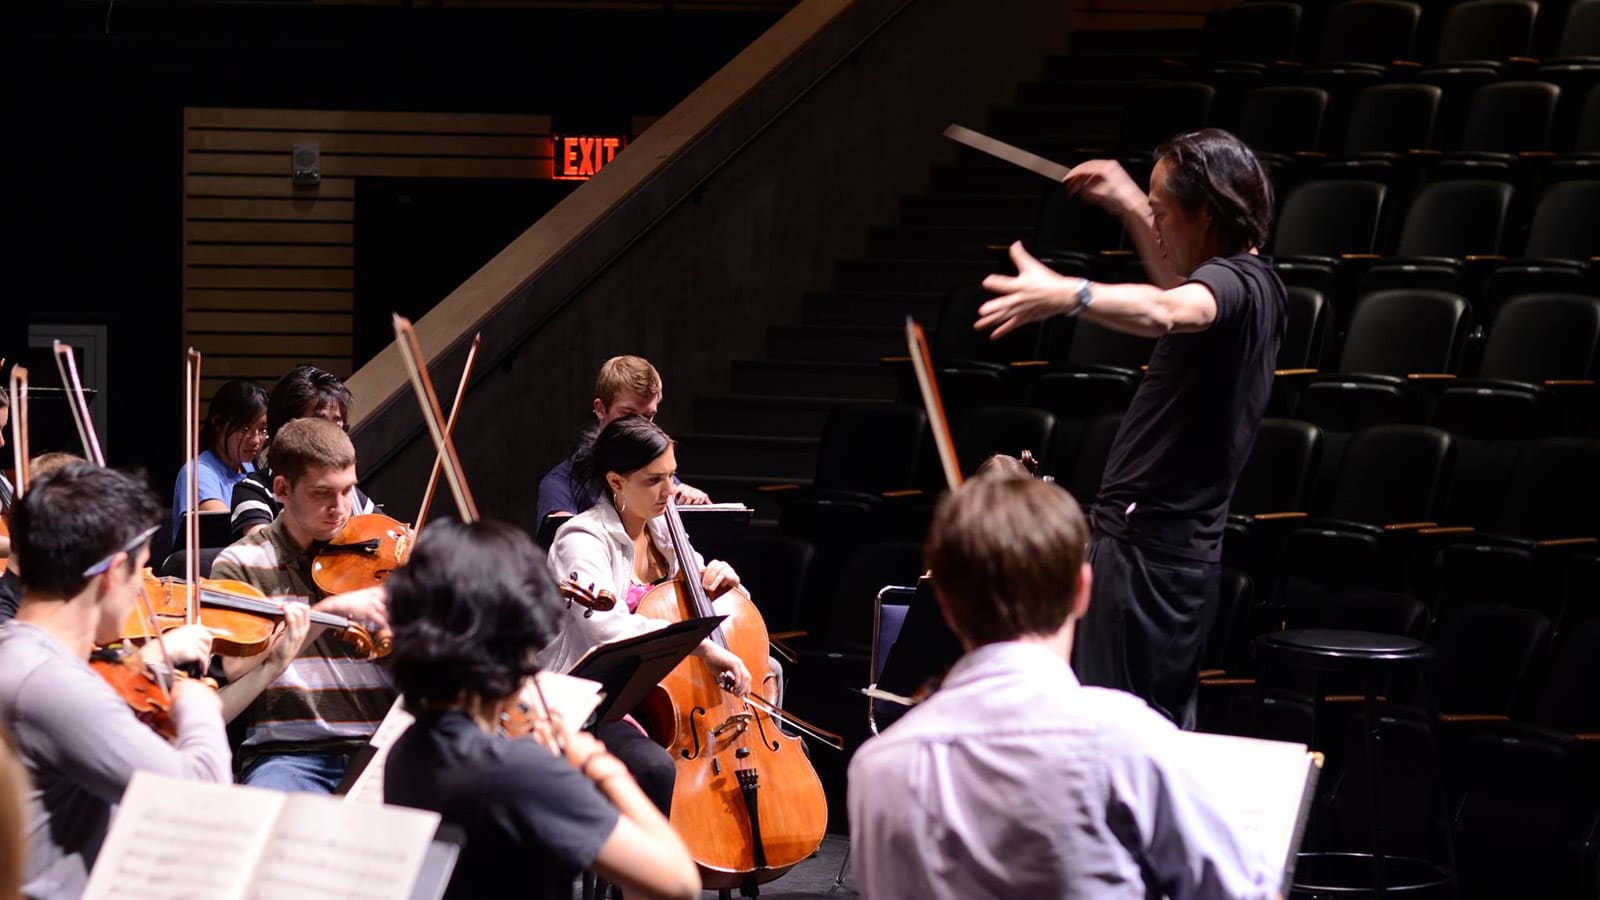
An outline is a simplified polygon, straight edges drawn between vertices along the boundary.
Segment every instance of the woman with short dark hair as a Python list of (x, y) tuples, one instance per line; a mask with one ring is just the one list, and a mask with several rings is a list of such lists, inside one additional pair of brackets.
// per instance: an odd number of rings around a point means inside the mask
[[(347, 431), (353, 397), (343, 381), (333, 374), (314, 366), (300, 364), (274, 384), (266, 404), (263, 463), (258, 469), (236, 483), (230, 497), (230, 527), (233, 538), (237, 540), (269, 526), (282, 508), (273, 491), (273, 474), (270, 468), (270, 443), (285, 424), (300, 418), (322, 418)], [(377, 505), (357, 487), (352, 516), (377, 512)]]
[[(521, 896), (570, 899), (574, 874), (589, 868), (634, 896), (698, 897), (700, 877), (682, 842), (616, 757), (595, 738), (572, 729), (572, 723), (542, 721), (534, 739), (503, 736), (499, 716), (537, 669), (533, 656), (556, 633), (563, 613), (556, 589), (527, 536), (520, 529), (487, 520), (470, 524), (435, 522), (421, 536), (408, 563), (387, 580), (394, 645), (389, 658), (395, 681), (417, 721), (392, 746), (385, 767), (385, 802), (436, 811), (466, 834), (446, 897), (499, 896), (514, 882)], [(562, 735), (565, 759), (556, 751), (555, 733)]]
[(1092, 160), (1070, 170), (1064, 182), (1080, 198), (1119, 218), (1139, 251), (1151, 284), (1099, 284), (1053, 272), (1016, 244), (1010, 249), (1018, 275), (990, 275), (982, 284), (998, 296), (981, 306), (976, 326), (998, 336), (1053, 315), (1075, 316), (1116, 331), (1158, 339), (1148, 365), (1113, 443), (1097, 497), (1091, 506), (1095, 599), (1082, 623), (1073, 663), (1082, 682), (1134, 692), (1183, 727), (1194, 727), (1201, 642), (1218, 606), (1222, 527), (1230, 495), (1250, 452), (1270, 393), (1276, 356), (1286, 327), (1286, 289), (1261, 249), (1268, 236), (1273, 190), (1265, 170), (1242, 140), (1222, 130), (1204, 129), (1179, 135), (1159, 146), (1147, 196), (1115, 160)]
[(233, 487), (255, 469), (254, 463), (266, 442), (267, 428), (267, 392), (252, 381), (233, 380), (223, 383), (212, 396), (206, 418), (200, 424), (199, 445), (202, 449), (197, 459), (186, 462), (178, 474), (174, 488), (172, 507), (175, 524), (188, 509), (188, 483), (191, 467), (198, 469), (199, 509), (203, 511), (227, 511), (230, 507)]

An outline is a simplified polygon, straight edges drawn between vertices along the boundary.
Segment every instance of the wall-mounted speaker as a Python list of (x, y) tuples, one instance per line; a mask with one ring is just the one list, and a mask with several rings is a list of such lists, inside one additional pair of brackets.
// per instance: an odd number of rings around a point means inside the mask
[(294, 186), (298, 188), (309, 188), (318, 186), (321, 180), (320, 161), (320, 144), (293, 145), (291, 160), (291, 175)]

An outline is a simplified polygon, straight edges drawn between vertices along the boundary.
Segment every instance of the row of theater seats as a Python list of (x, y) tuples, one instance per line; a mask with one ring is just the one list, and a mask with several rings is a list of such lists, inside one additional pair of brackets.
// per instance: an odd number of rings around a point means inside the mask
[(1133, 90), (1130, 114), (1116, 148), (1069, 148), (1069, 159), (1114, 154), (1142, 173), (1153, 145), (1173, 133), (1209, 125), (1232, 130), (1253, 147), (1279, 180), (1291, 183), (1311, 177), (1364, 177), (1393, 183), (1430, 179), (1485, 177), (1522, 182), (1592, 176), (1600, 148), (1600, 96), (1592, 83), (1563, 85), (1534, 79), (1506, 79), (1475, 85), (1444, 86), (1417, 82), (1380, 83), (1341, 98), (1320, 87), (1300, 85), (1272, 86), (1248, 90), (1229, 102), (1220, 88), (1200, 81), (1150, 81)]
[[(1324, 428), (1345, 431), (1382, 423), (1430, 423), (1473, 438), (1587, 434), (1596, 429), (1596, 377), (1600, 375), (1600, 296), (1561, 293), (1518, 294), (1496, 304), (1474, 304), (1455, 291), (1401, 287), (1371, 290), (1346, 308), (1318, 289), (1297, 285), (1288, 291), (1288, 328), (1277, 359), (1271, 414), (1304, 418)], [(935, 362), (942, 391), (957, 414), (979, 406), (1032, 406), (1065, 419), (1084, 420), (1125, 410), (1136, 389), (1152, 343), (1072, 320), (1053, 320), (996, 343), (974, 335), (968, 325), (983, 294), (960, 290), (947, 299), (945, 319), (935, 340)], [(902, 371), (902, 401), (915, 402), (916, 392), (903, 362), (889, 361)]]
[[(1416, 597), (1394, 591), (1344, 590), (1292, 609), (1262, 608), (1247, 574), (1225, 570), (1220, 613), (1208, 636), (1200, 704), (1201, 728), (1303, 741), (1343, 750), (1330, 755), (1315, 839), (1322, 845), (1368, 846), (1376, 826), (1388, 852), (1447, 859), (1447, 839), (1455, 843), (1453, 859), (1468, 896), (1589, 896), (1594, 884), (1595, 827), (1600, 811), (1591, 740), (1600, 730), (1600, 620), (1591, 609), (1556, 620), (1540, 611), (1492, 601), (1449, 606), (1433, 616)], [(1376, 713), (1382, 736), (1383, 821), (1371, 822), (1366, 801), (1374, 776), (1363, 746), (1367, 712), (1358, 701), (1368, 684), (1324, 676), (1317, 680), (1257, 667), (1249, 649), (1255, 635), (1287, 626), (1357, 629), (1410, 636), (1430, 643), (1438, 657), (1424, 679), (1390, 677), (1375, 688), (1386, 700)], [(1589, 557), (1591, 595), (1600, 579), (1600, 557)]]

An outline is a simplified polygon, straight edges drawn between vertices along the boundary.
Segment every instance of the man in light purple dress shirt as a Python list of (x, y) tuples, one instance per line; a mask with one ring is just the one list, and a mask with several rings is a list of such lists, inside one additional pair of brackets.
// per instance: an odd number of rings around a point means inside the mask
[(1198, 772), (1191, 771), (1178, 749), (1176, 726), (1129, 693), (1080, 685), (1069, 666), (1075, 625), (1089, 604), (1091, 572), (1085, 558), (1090, 529), (1069, 494), (1045, 482), (991, 474), (971, 480), (941, 502), (925, 550), (939, 607), (967, 650), (937, 692), (857, 752), (848, 771), (853, 868), (863, 897), (872, 899), (973, 900), (986, 897), (1020, 898), (1272, 897), (1278, 888), (1272, 864), (1244, 844), (1237, 824), (1222, 820)]

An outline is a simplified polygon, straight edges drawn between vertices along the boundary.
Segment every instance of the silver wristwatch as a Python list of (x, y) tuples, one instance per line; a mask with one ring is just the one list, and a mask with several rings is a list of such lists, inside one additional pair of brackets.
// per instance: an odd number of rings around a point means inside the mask
[(1066, 317), (1076, 317), (1091, 305), (1092, 301), (1091, 289), (1094, 283), (1087, 279), (1081, 279), (1081, 285), (1075, 293), (1076, 303), (1072, 309), (1065, 313)]

